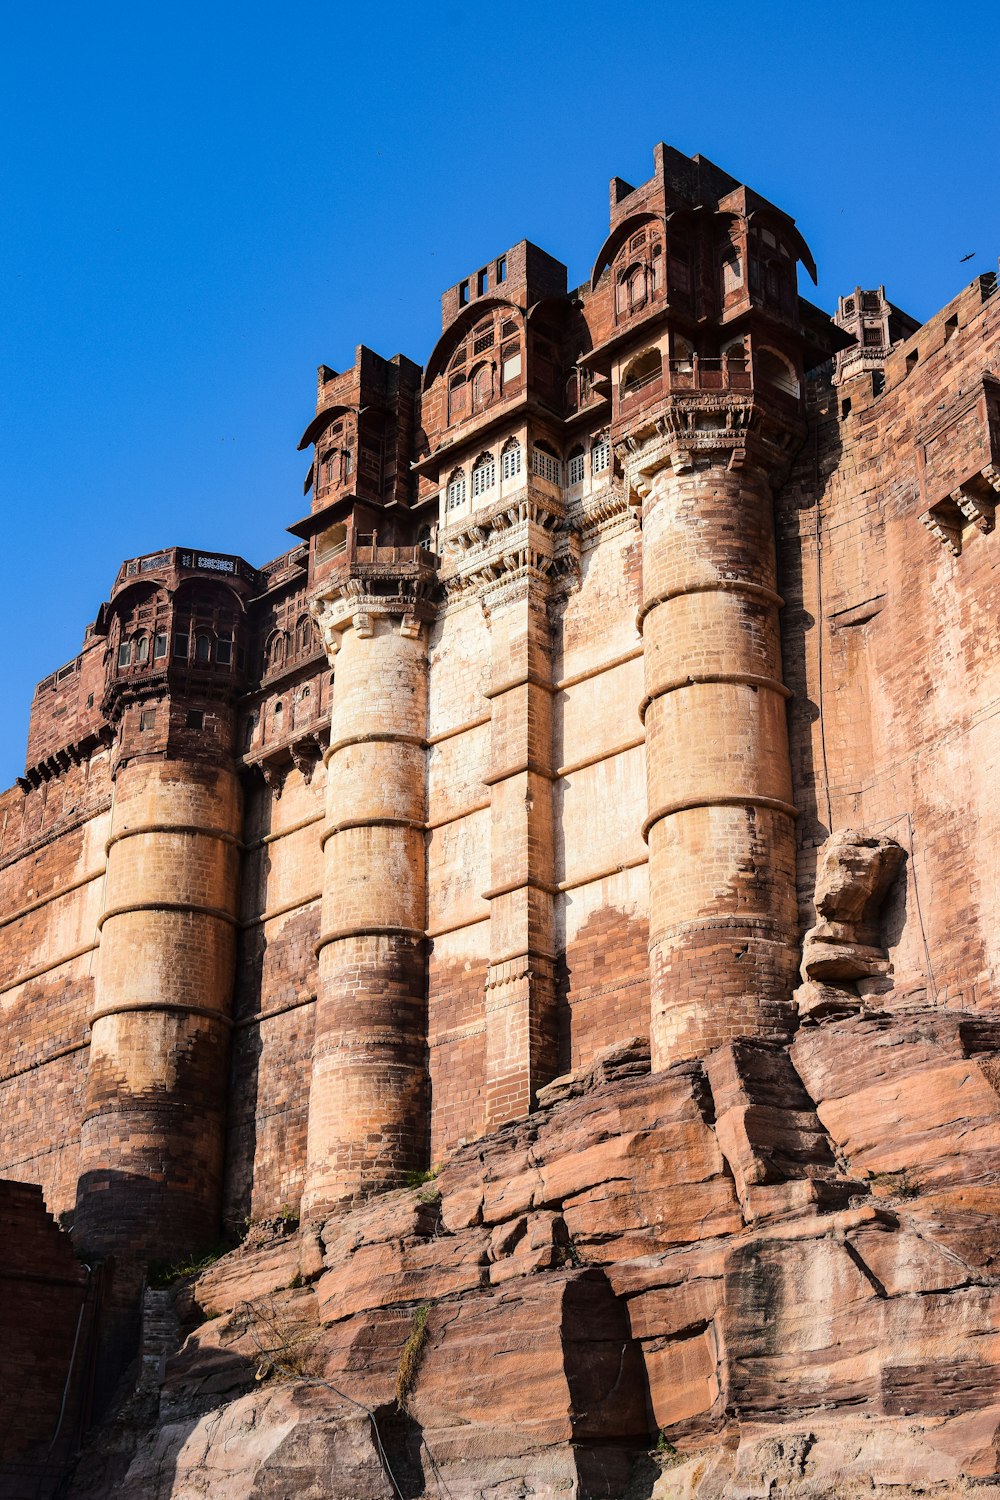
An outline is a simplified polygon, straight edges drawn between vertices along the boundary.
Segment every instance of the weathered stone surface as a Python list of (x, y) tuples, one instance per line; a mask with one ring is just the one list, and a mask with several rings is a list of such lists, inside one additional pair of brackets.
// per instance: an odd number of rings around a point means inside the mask
[(846, 828), (829, 837), (817, 854), (814, 906), (817, 920), (804, 937), (800, 971), (804, 983), (795, 994), (800, 1017), (814, 1022), (862, 1009), (863, 1003), (857, 981), (874, 982), (886, 980), (892, 969), (881, 938), (879, 924), (880, 908), (907, 855), (895, 839)]
[[(209, 1314), (168, 1366), (156, 1419), (118, 1462), (123, 1496), (173, 1500), (217, 1490), (221, 1499), (317, 1493), (324, 1462), (337, 1475), (329, 1494), (380, 1497), (387, 1479), (373, 1431), (405, 1496), (445, 1491), (458, 1500), (522, 1496), (744, 1500), (751, 1496), (959, 1495), (997, 1475), (1000, 1303), (993, 1139), (1000, 1113), (982, 1028), (937, 1012), (843, 1021), (801, 1032), (791, 1050), (744, 1042), (713, 1053), (704, 1072), (696, 1064), (596, 1084), (453, 1154), (430, 1184), (386, 1194), (329, 1221), (321, 1233), (325, 1269), (312, 1285), (301, 1285), (294, 1241), (236, 1251), (201, 1276), (185, 1296)], [(252, 1432), (245, 1469), (236, 1472), (229, 1448), (244, 1425)], [(396, 1403), (404, 1354), (421, 1341), (402, 1407)], [(73, 1500), (104, 1500), (100, 1488), (80, 1486)], [(845, 1174), (874, 1164), (885, 1170), (863, 1181)]]

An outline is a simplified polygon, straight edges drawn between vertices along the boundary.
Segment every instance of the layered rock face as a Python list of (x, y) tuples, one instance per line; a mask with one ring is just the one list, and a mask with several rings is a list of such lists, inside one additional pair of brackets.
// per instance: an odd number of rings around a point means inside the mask
[(180, 1291), (177, 1310), (193, 1329), (144, 1408), (102, 1434), (77, 1471), (74, 1500), (301, 1497), (343, 1500), (446, 1495), (456, 1500), (512, 1500), (520, 1496), (709, 1497), (999, 1494), (1000, 1226), (1000, 1025), (957, 1012), (880, 1010), (801, 1029), (791, 1045), (746, 1040), (651, 1075), (644, 1043), (624, 1044), (541, 1092), (539, 1111), (454, 1154), (428, 1183), (383, 1194), (311, 1231), (249, 1241)]

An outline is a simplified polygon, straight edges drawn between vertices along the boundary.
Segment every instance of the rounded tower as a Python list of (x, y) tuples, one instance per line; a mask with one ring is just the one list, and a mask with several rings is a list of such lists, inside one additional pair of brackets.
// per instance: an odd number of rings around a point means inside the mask
[(426, 759), (427, 655), (424, 596), (434, 578), (434, 558), (420, 546), (379, 546), (374, 535), (359, 536), (351, 525), (342, 559), (314, 595), (314, 612), (335, 673), (328, 767), (321, 935), (317, 947), (320, 975), (312, 1066), (303, 1218), (315, 1219), (331, 1208), (402, 1183), (408, 1173), (427, 1167), (429, 1134), (426, 1014)]
[(75, 1237), (83, 1251), (160, 1258), (202, 1247), (219, 1234), (231, 990), (234, 973), (241, 797), (233, 753), (234, 699), (245, 683), (245, 602), (253, 573), (241, 560), (172, 551), (126, 564), (98, 624), (108, 640), (104, 712), (115, 731), (112, 811), (81, 1150)]
[(791, 219), (699, 157), (692, 162), (659, 148), (657, 174), (638, 210), (613, 209), (614, 228), (595, 270), (595, 284), (607, 266), (614, 295), (615, 332), (607, 346), (615, 413), (611, 436), (629, 488), (643, 506), (640, 628), (643, 639), (647, 810), (642, 831), (649, 848), (651, 1044), (654, 1069), (700, 1055), (738, 1036), (787, 1036), (797, 964), (796, 839), (781, 643), (772, 492), (804, 435), (803, 366), (812, 349), (796, 287), (796, 260), (812, 261)]

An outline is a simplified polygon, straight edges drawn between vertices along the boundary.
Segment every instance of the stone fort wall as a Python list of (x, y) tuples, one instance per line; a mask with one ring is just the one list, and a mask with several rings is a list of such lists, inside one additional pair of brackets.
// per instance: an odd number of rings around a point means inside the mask
[[(0, 799), (0, 1175), (41, 1184), (49, 1212), (73, 1219), (86, 1178), (89, 1222), (113, 1221), (101, 1203), (136, 1202), (134, 1180), (206, 1186), (204, 1229), (328, 1205), (421, 1168), (531, 1106), (540, 1086), (629, 1036), (651, 1037), (655, 1068), (738, 1035), (785, 1035), (797, 1024), (792, 1000), (800, 934), (811, 924), (816, 849), (830, 833), (858, 825), (897, 837), (909, 856), (888, 908), (895, 997), (990, 1011), (997, 981), (996, 615), (992, 598), (1000, 299), (981, 277), (921, 329), (875, 296), (867, 336), (842, 301), (835, 324), (790, 291), (789, 266), (809, 257), (790, 219), (710, 164), (659, 148), (649, 184), (611, 183), (611, 233), (585, 286), (567, 293), (564, 268), (524, 241), (444, 294), (442, 338), (423, 368), (360, 348), (349, 371), (319, 370), (309, 514), (290, 528), (297, 544), (265, 568), (176, 548), (125, 563), (77, 658), (36, 690), (24, 778)], [(200, 1235), (170, 1192), (150, 1218), (145, 1254)], [(179, 1121), (204, 1106), (206, 1124), (178, 1157)], [(181, 971), (205, 954), (200, 990)], [(226, 782), (225, 810), (203, 790)]]

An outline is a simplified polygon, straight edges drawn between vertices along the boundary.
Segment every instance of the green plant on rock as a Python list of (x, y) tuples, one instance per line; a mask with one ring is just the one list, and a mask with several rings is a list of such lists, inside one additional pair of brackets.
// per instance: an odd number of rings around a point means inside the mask
[(195, 1278), (228, 1253), (232, 1247), (225, 1242), (198, 1252), (191, 1252), (174, 1260), (158, 1259), (150, 1262), (147, 1269), (147, 1284), (154, 1289), (165, 1289), (180, 1281)]
[(426, 1170), (411, 1170), (405, 1174), (404, 1185), (409, 1188), (419, 1188), (432, 1181), (439, 1175), (441, 1168), (440, 1164), (435, 1164)]
[(660, 1427), (655, 1451), (660, 1458), (664, 1467), (673, 1467), (686, 1462), (685, 1457), (672, 1443), (668, 1438), (664, 1429)]
[(919, 1186), (908, 1175), (905, 1168), (892, 1172), (869, 1173), (868, 1184), (883, 1196), (892, 1196), (903, 1199), (910, 1199), (919, 1195)]
[(416, 1308), (410, 1333), (401, 1353), (397, 1370), (396, 1387), (396, 1398), (401, 1409), (405, 1409), (410, 1395), (415, 1387), (424, 1354), (428, 1336), (427, 1323), (430, 1307), (429, 1303)]

